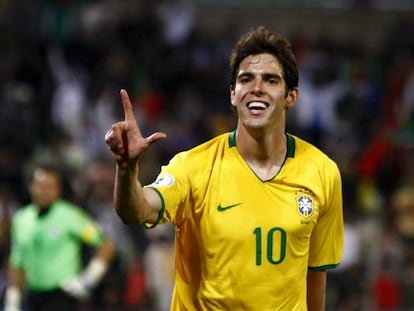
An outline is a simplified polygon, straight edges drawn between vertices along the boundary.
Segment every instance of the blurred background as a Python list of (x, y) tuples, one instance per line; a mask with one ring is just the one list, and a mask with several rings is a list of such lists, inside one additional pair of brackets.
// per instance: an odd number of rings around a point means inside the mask
[(342, 172), (346, 231), (343, 261), (339, 268), (329, 273), (327, 310), (414, 310), (414, 0), (256, 0), (138, 1), (0, 0), (0, 291), (7, 282), (6, 270), (10, 246), (9, 236), (10, 216), (29, 200), (23, 178), (26, 168), (39, 159), (49, 159), (65, 169), (65, 197), (89, 211), (118, 245), (117, 259), (108, 274), (89, 300), (84, 303), (84, 310), (134, 310), (163, 311), (168, 309), (172, 286), (173, 228), (165, 226), (149, 231), (123, 225), (112, 211), (112, 194), (114, 165), (104, 141), (104, 134), (113, 122), (124, 118), (118, 90), (125, 87), (132, 98), (139, 123), (145, 135), (160, 129), (168, 134), (168, 139), (154, 146), (142, 159), (141, 178), (144, 183), (152, 182), (162, 165), (176, 152), (187, 149), (216, 135), (234, 129), (235, 121), (229, 102), (229, 54), (232, 46), (241, 33), (261, 24), (279, 31), (291, 40), (297, 58), (300, 74), (298, 103), (288, 114), (288, 131), (309, 140), (323, 150), (337, 162)]

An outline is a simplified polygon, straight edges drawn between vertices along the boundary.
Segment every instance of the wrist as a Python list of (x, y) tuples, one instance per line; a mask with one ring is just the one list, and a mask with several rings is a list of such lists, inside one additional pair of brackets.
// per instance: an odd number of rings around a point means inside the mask
[(119, 169), (125, 171), (133, 171), (138, 168), (139, 159), (138, 158), (134, 159), (129, 159), (121, 158), (123, 159), (118, 159), (118, 161), (116, 161), (116, 165), (118, 168)]
[(102, 259), (98, 257), (94, 257), (96, 258), (93, 258), (85, 269), (82, 273), (80, 277), (82, 283), (88, 288), (92, 288), (96, 286), (102, 278), (105, 273), (106, 273), (108, 266), (108, 264)]
[(131, 163), (123, 162), (121, 163), (117, 163), (116, 167), (117, 171), (118, 174), (124, 177), (127, 176), (138, 176), (139, 169), (138, 168), (138, 162)]
[(10, 310), (19, 310), (20, 308), (21, 303), (22, 299), (22, 294), (20, 289), (16, 286), (11, 285), (6, 288), (4, 302), (4, 309), (5, 311)]

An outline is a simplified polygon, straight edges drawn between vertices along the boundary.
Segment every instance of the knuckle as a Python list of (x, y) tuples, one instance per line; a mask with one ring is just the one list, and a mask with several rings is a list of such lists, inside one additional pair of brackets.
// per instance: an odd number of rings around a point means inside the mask
[(105, 135), (105, 140), (108, 142), (111, 138), (113, 134), (113, 132), (111, 128), (110, 131), (109, 129)]

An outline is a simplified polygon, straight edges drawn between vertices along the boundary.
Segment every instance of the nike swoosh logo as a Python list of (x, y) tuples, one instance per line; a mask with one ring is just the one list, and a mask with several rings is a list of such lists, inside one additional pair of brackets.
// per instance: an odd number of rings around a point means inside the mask
[(226, 206), (221, 206), (221, 203), (220, 203), (217, 208), (217, 210), (221, 212), (240, 205), (243, 203), (238, 203)]

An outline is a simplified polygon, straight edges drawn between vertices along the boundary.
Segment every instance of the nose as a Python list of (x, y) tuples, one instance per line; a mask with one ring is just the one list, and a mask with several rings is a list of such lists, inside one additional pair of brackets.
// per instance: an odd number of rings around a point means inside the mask
[(263, 81), (260, 77), (256, 77), (258, 78), (254, 79), (252, 87), (252, 92), (255, 93), (262, 93), (263, 91)]

